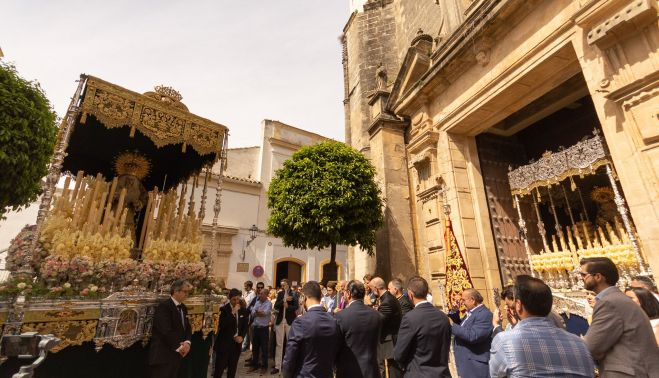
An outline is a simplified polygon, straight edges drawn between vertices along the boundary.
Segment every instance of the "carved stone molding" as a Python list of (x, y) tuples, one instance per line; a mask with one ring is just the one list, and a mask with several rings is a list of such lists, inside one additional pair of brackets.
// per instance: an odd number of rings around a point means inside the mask
[(587, 42), (591, 45), (595, 44), (601, 48), (608, 48), (614, 41), (638, 31), (651, 22), (657, 19), (657, 11), (653, 5), (654, 0), (635, 0), (628, 2), (628, 5), (590, 30), (587, 36)]

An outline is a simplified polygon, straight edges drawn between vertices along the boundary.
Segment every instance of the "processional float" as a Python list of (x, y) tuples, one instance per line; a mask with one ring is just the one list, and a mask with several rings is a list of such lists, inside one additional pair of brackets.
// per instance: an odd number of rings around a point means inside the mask
[[(570, 147), (557, 152), (547, 152), (537, 161), (510, 171), (508, 176), (515, 207), (519, 217), (519, 224), (532, 273), (547, 282), (555, 291), (572, 292), (584, 288), (577, 274), (581, 257), (607, 257), (614, 261), (621, 272), (620, 286), (624, 286), (637, 274), (646, 275), (650, 273), (644, 258), (641, 244), (637, 236), (624, 199), (619, 189), (613, 165), (599, 132), (595, 131), (593, 135)], [(520, 201), (525, 197), (530, 198), (537, 228), (542, 244), (540, 251), (534, 251), (529, 244), (529, 232)], [(589, 193), (583, 193), (575, 181), (600, 173), (605, 173), (609, 184), (593, 188)], [(540, 209), (542, 203), (548, 206), (554, 225), (554, 230), (547, 230)], [(557, 214), (556, 204), (559, 200), (564, 204), (569, 218), (569, 224), (562, 224)], [(584, 198), (587, 194), (598, 207), (597, 218), (589, 217)], [(574, 201), (570, 197), (579, 199)]]
[[(11, 272), (11, 280), (0, 292), (6, 299), (0, 302), (0, 322), (3, 336), (32, 331), (54, 334), (63, 341), (51, 352), (93, 341), (98, 351), (106, 344), (123, 350), (139, 341), (148, 342), (155, 303), (159, 296), (168, 295), (168, 285), (176, 278), (186, 279), (194, 285), (196, 294), (187, 301), (193, 332), (201, 331), (205, 338), (217, 325), (219, 304), (224, 300), (210, 274), (211, 260), (216, 243), (223, 171), (225, 167), (228, 131), (225, 126), (190, 113), (178, 91), (160, 85), (153, 91), (140, 94), (88, 75), (81, 75), (80, 81), (60, 128), (45, 184), (35, 225), (27, 226), (14, 240), (8, 252), (7, 267)], [(206, 216), (208, 183), (215, 180), (216, 193), (211, 228), (212, 242), (204, 248), (201, 226)]]

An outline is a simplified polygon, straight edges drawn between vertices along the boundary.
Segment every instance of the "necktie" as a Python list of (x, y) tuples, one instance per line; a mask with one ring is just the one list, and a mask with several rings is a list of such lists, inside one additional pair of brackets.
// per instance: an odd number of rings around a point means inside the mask
[(177, 305), (177, 307), (180, 314), (181, 319), (183, 328), (185, 331), (185, 317), (183, 309), (183, 305), (181, 304)]

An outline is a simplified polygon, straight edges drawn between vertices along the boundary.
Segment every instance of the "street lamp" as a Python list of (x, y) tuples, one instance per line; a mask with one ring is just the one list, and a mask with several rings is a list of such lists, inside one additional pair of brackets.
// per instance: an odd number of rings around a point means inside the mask
[(254, 223), (248, 230), (249, 232), (250, 238), (251, 239), (246, 242), (242, 251), (241, 257), (241, 261), (244, 261), (245, 257), (245, 251), (248, 246), (256, 239), (258, 234), (260, 230), (258, 228)]

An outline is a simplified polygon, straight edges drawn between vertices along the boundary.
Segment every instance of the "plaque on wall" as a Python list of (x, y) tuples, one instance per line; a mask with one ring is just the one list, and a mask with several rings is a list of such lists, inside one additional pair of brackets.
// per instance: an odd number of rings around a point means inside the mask
[(249, 270), (249, 263), (244, 263), (244, 262), (242, 263), (237, 263), (237, 269), (236, 271), (241, 273), (248, 272)]
[(260, 278), (264, 273), (264, 268), (260, 265), (258, 265), (254, 267), (252, 273), (256, 278)]

